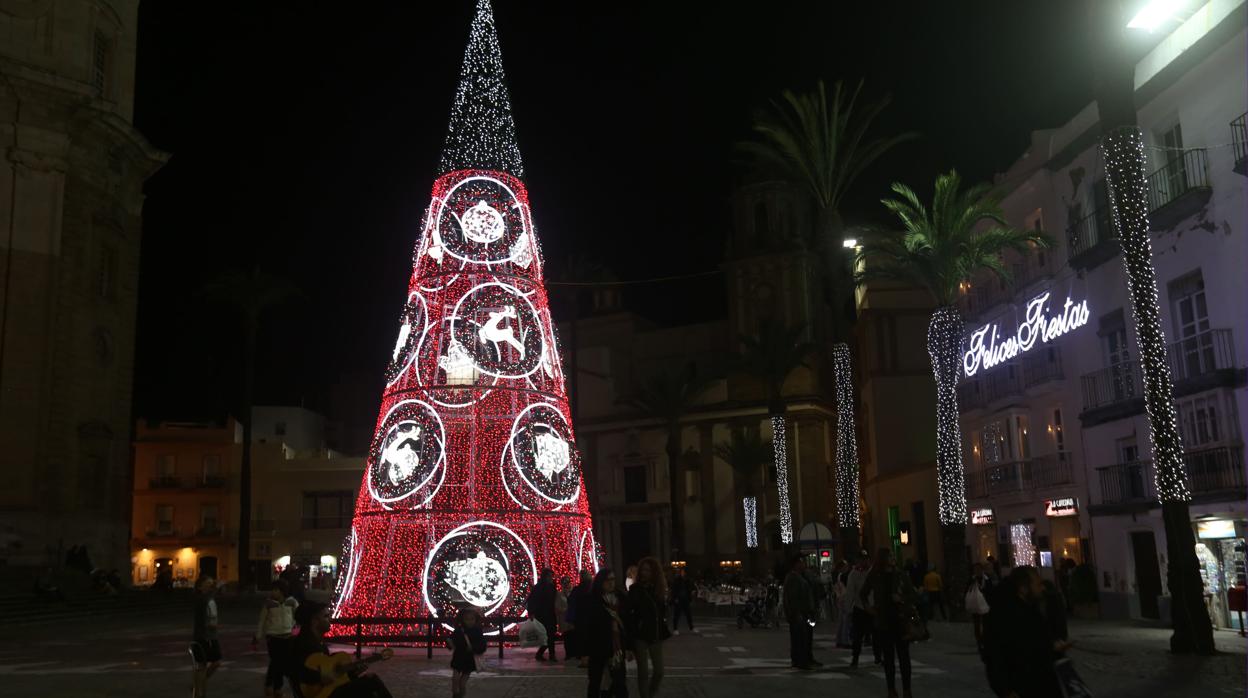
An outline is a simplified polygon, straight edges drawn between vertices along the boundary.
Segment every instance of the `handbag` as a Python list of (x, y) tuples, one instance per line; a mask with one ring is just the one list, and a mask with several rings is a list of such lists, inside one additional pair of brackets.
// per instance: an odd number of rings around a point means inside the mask
[(983, 615), (988, 613), (990, 608), (985, 596), (977, 586), (972, 586), (965, 595), (965, 607), (968, 612), (978, 615)]
[(546, 645), (546, 630), (543, 624), (534, 619), (530, 619), (518, 625), (518, 636), (520, 646), (525, 648), (542, 646)]
[(907, 606), (902, 610), (901, 617), (901, 639), (908, 642), (923, 642), (929, 640), (931, 636), (926, 623), (913, 606)]

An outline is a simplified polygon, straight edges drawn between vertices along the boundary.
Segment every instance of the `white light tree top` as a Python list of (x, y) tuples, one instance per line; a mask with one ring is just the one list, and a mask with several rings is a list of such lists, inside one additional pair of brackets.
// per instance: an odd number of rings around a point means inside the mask
[(502, 171), (523, 178), (523, 164), (516, 140), (515, 129), (490, 0), (479, 0), (471, 27), (440, 165), (439, 173), (472, 168)]

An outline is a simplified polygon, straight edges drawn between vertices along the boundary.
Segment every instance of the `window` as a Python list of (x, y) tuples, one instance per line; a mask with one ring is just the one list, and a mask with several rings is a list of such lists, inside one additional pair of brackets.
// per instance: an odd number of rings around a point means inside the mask
[(1126, 438), (1118, 439), (1115, 445), (1119, 460), (1123, 463), (1130, 463), (1139, 461), (1140, 457), (1137, 439), (1133, 436)]
[(1061, 409), (1054, 409), (1052, 413), (1052, 427), (1055, 450), (1059, 453), (1064, 453), (1066, 449), (1065, 444), (1063, 426), (1063, 417)]
[(200, 510), (200, 532), (206, 534), (211, 534), (219, 532), (219, 506), (216, 504), (203, 504)]
[(102, 97), (107, 97), (111, 82), (110, 77), (113, 59), (113, 42), (105, 33), (98, 31), (94, 34), (91, 81), (98, 95)]
[(1018, 445), (1018, 458), (1024, 460), (1031, 458), (1028, 417), (1024, 415), (1015, 415), (1014, 422), (1015, 439)]
[(1213, 334), (1210, 330), (1203, 274), (1199, 270), (1171, 282), (1168, 286), (1174, 335), (1178, 341), (1177, 350), (1174, 357), (1177, 379), (1191, 378), (1212, 371), (1215, 367)]
[(1098, 333), (1101, 338), (1106, 365), (1110, 368), (1109, 387), (1114, 401), (1120, 401), (1135, 397), (1136, 391), (1135, 371), (1131, 361), (1131, 355), (1123, 311), (1119, 309), (1101, 318)]
[(219, 454), (205, 454), (202, 458), (202, 479), (205, 484), (214, 484), (220, 482), (221, 478), (221, 458)]
[(353, 513), (354, 493), (348, 490), (343, 491), (303, 492), (302, 527), (306, 529), (326, 529), (345, 528), (349, 526)]
[(1160, 133), (1158, 138), (1162, 151), (1162, 156), (1164, 163), (1164, 173), (1157, 185), (1161, 187), (1158, 203), (1168, 202), (1188, 189), (1188, 180), (1183, 150), (1183, 140), (1181, 126), (1177, 122), (1174, 126)]
[(1189, 450), (1217, 444), (1225, 438), (1219, 417), (1220, 407), (1216, 394), (1179, 402), (1180, 425), (1184, 447)]
[[(1028, 220), (1027, 225), (1028, 228), (1038, 233), (1043, 233), (1043, 213), (1042, 209), (1037, 209)], [(1045, 249), (1034, 244), (1030, 246), (1035, 252), (1036, 265), (1038, 269), (1044, 269), (1047, 265), (1047, 254)]]
[(171, 454), (162, 454), (156, 456), (156, 475), (160, 478), (170, 478), (176, 476), (176, 457)]
[(108, 300), (115, 300), (117, 295), (118, 257), (117, 249), (111, 245), (102, 245), (100, 249), (99, 265), (97, 277), (97, 293), (100, 298)]
[(624, 466), (623, 470), (625, 497), (625, 503), (646, 503), (647, 496), (646, 468), (644, 464), (637, 464)]
[(156, 532), (160, 534), (169, 534), (173, 533), (173, 523), (174, 509), (172, 505), (157, 505), (155, 509), (156, 528)]

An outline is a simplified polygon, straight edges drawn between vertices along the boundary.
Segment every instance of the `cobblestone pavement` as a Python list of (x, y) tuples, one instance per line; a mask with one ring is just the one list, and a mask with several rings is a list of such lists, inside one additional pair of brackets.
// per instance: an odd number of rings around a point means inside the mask
[[(0, 695), (148, 698), (190, 694), (190, 661), (186, 652), (189, 618), (143, 618), (130, 623), (121, 618), (93, 621), (90, 627), (63, 624), (31, 628), (0, 629)], [(667, 673), (660, 695), (687, 698), (803, 696), (886, 696), (882, 671), (870, 663), (869, 652), (862, 670), (848, 671), (849, 652), (834, 648), (830, 626), (816, 628), (817, 658), (826, 664), (820, 671), (802, 672), (788, 668), (786, 630), (782, 629), (739, 629), (726, 617), (701, 619), (697, 633), (682, 633), (666, 643)], [(1218, 632), (1219, 656), (1206, 658), (1172, 657), (1167, 652), (1167, 630), (1120, 623), (1073, 621), (1071, 634), (1078, 644), (1071, 657), (1098, 697), (1245, 696), (1245, 641), (1232, 633)], [(913, 647), (915, 696), (990, 696), (968, 624), (932, 623), (933, 640)], [(530, 650), (507, 650), (502, 661), (491, 648), (487, 669), (471, 678), (471, 698), (567, 698), (586, 695), (585, 673), (571, 664), (534, 662)], [(223, 643), (227, 661), (210, 683), (211, 696), (259, 696), (266, 658), (262, 650), (250, 649), (251, 608), (223, 608)], [(428, 661), (423, 650), (401, 649), (395, 659), (373, 668), (399, 697), (449, 694), (449, 658), (441, 649)]]

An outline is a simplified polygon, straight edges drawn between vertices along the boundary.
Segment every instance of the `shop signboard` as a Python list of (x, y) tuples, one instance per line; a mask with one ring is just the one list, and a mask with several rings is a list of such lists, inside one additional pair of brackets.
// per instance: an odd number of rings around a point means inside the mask
[(1208, 520), (1197, 522), (1197, 527), (1198, 537), (1202, 539), (1216, 539), (1235, 538), (1235, 533), (1234, 521), (1229, 520)]
[(971, 511), (971, 525), (991, 525), (995, 523), (995, 518), (993, 510), (989, 508), (976, 509)]
[(1061, 498), (1048, 500), (1045, 501), (1046, 509), (1045, 514), (1049, 517), (1058, 517), (1075, 516), (1078, 512), (1078, 503), (1076, 498), (1072, 497)]

